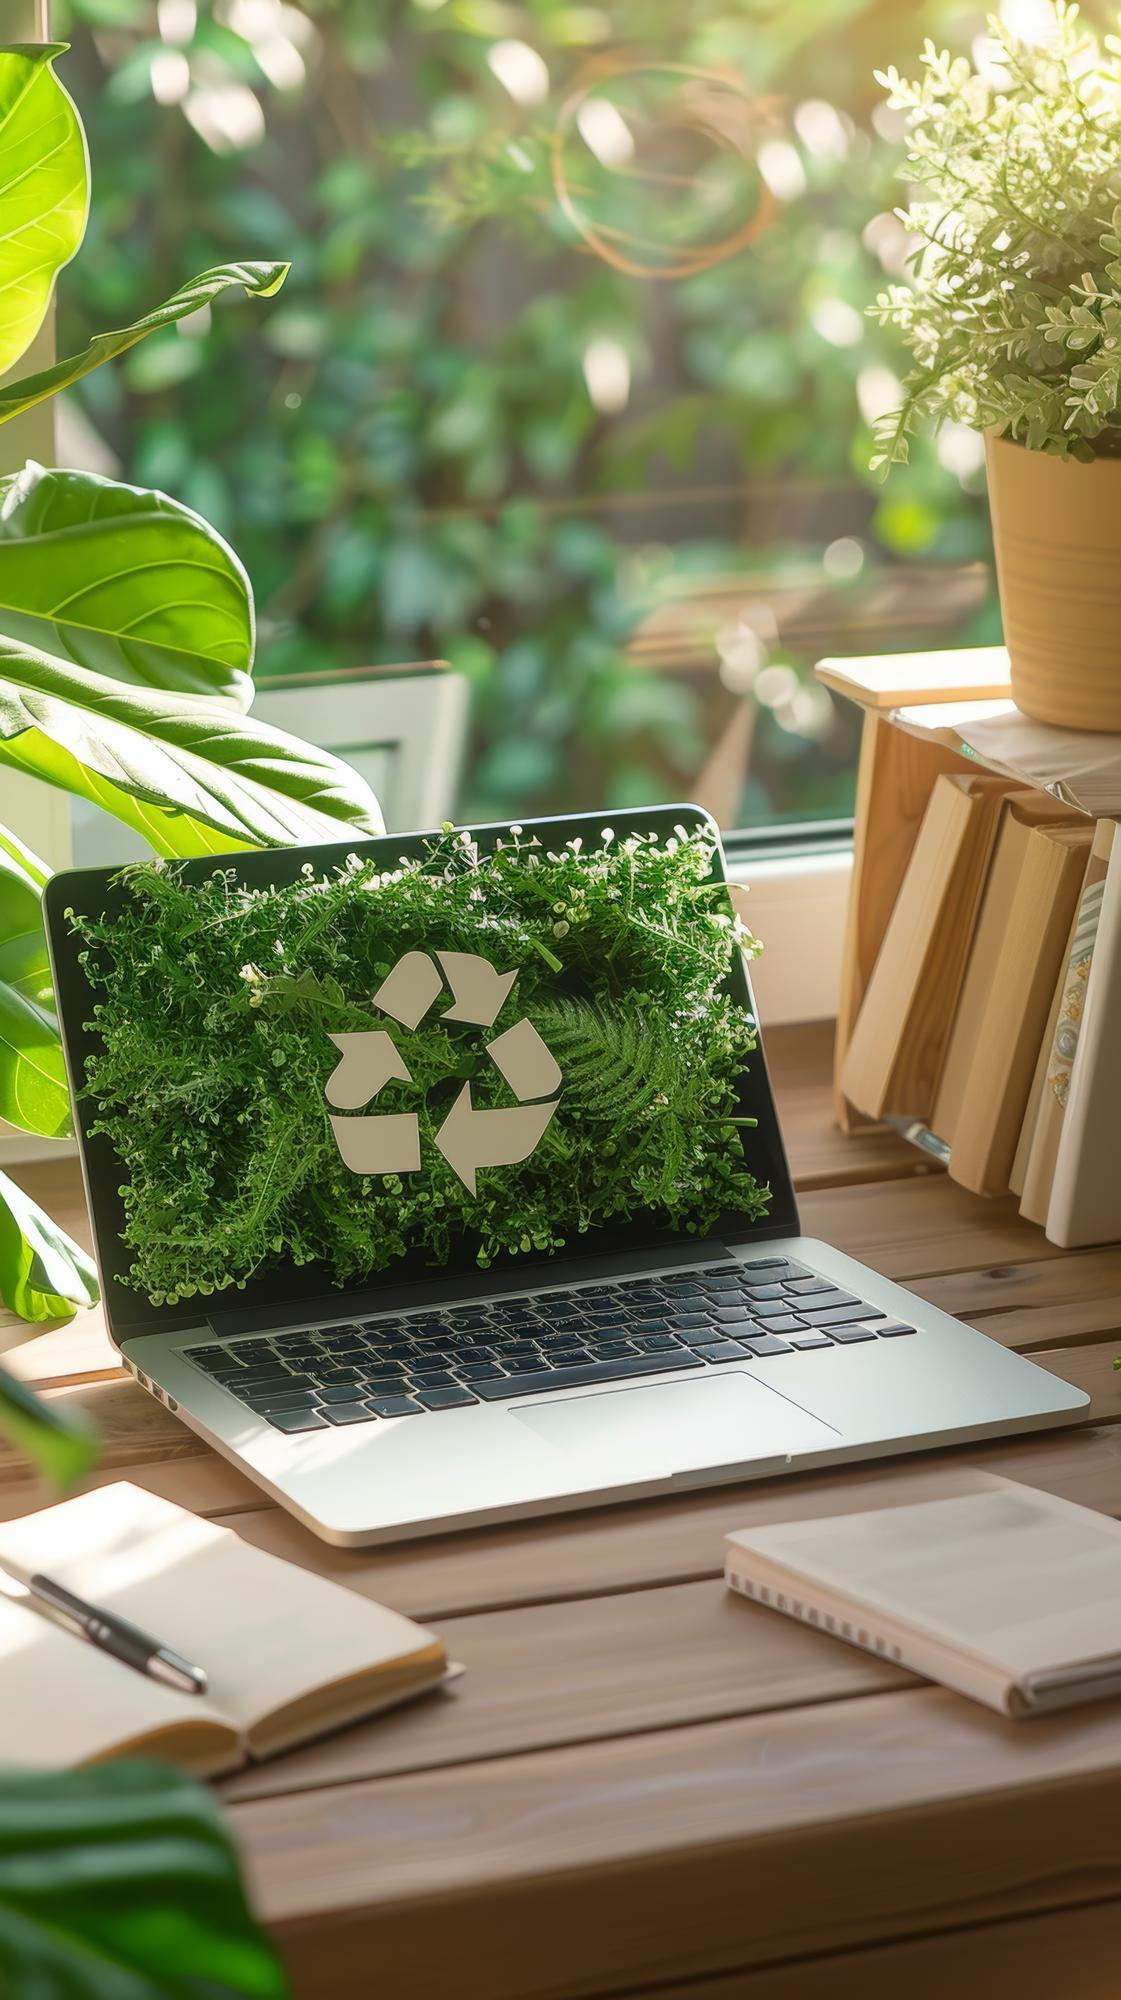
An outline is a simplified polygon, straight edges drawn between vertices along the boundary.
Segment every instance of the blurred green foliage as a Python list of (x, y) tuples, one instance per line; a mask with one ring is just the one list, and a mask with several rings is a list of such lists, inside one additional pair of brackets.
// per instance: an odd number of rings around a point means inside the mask
[[(937, 578), (987, 555), (987, 530), (972, 461), (923, 447), (882, 493), (869, 479), (866, 407), (900, 357), (863, 314), (900, 246), (890, 221), (897, 150), (873, 129), (874, 66), (911, 63), (924, 32), (969, 40), (983, 16), (954, 0), (698, 0), (687, 10), (663, 0), (301, 0), (53, 0), (52, 27), (75, 44), (62, 69), (87, 122), (96, 169), (91, 229), (59, 310), (69, 348), (200, 267), (236, 256), (293, 260), (285, 296), (266, 318), (170, 330), (81, 386), (81, 414), (116, 452), (125, 477), (167, 489), (228, 533), (248, 564), (261, 614), (257, 676), (444, 655), (474, 682), (473, 740), (461, 812), (492, 814), (686, 796), (734, 700), (761, 697), (741, 820), (842, 813), (851, 805), (854, 727), (808, 685), (813, 653), (996, 637), (991, 595), (975, 587), (967, 621)], [(611, 99), (643, 141), (637, 165), (599, 166), (564, 107), (575, 89)], [(683, 597), (700, 604), (701, 650), (691, 669), (626, 648), (652, 607)], [(777, 607), (754, 664), (722, 690), (714, 634), (743, 575), (743, 597)], [(578, 209), (615, 245), (654, 270), (715, 245), (687, 276), (635, 276), (596, 255), (557, 201), (555, 135), (568, 118), (559, 160)], [(588, 391), (593, 342), (630, 371), (625, 408), (597, 409)], [(766, 196), (754, 159), (780, 194), (776, 218), (735, 255), (717, 248)], [(926, 583), (882, 612), (884, 581), (918, 563)], [(756, 109), (703, 78), (652, 66), (674, 62), (737, 78)], [(817, 605), (799, 652), (781, 607)], [(755, 686), (759, 661), (795, 670)], [(732, 143), (713, 148), (710, 128), (724, 119)]]

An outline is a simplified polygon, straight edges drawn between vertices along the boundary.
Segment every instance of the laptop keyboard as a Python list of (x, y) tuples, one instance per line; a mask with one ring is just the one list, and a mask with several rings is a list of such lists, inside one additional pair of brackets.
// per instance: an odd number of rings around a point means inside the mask
[(302, 1432), (460, 1408), (536, 1393), (702, 1369), (753, 1359), (776, 1363), (800, 1351), (909, 1335), (916, 1331), (799, 1263), (776, 1256), (698, 1269), (405, 1313), (288, 1333), (209, 1342), (183, 1351), (204, 1374), (281, 1432)]

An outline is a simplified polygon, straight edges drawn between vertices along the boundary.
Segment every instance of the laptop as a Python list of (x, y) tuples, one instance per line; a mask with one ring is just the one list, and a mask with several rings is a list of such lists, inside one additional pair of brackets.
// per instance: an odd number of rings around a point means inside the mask
[[(53, 878), (44, 897), (48, 936), (109, 1333), (137, 1382), (316, 1533), (334, 1544), (356, 1546), (1034, 1430), (1078, 1416), (1087, 1396), (823, 1241), (803, 1237), (766, 1066), (744, 956), (731, 932), (706, 1006), (696, 1006), (697, 952), (713, 953), (724, 868), (717, 827), (697, 806), (672, 807), (187, 860), (162, 866), (216, 933), (204, 1001), (235, 1013), (241, 1049), (274, 1007), (302, 1004), (300, 987), (275, 983), (293, 939), (263, 937), (256, 964), (226, 964), (214, 899), (220, 869), (226, 908), (271, 911), (270, 896), (301, 880), (323, 909), (299, 929), (301, 950), (348, 1026), (336, 1036), (318, 1026), (278, 1084), (293, 1119), (271, 1244), (221, 1284), (206, 1257), (222, 1218), (183, 1182), (180, 1137), (192, 1133), (192, 1066), (209, 1060), (176, 1023), (199, 981), (149, 968), (149, 992), (168, 993), (168, 1144), (141, 1186), (130, 1168), (130, 1119), (152, 1118), (152, 1093), (132, 1106), (128, 1063), (117, 1073), (116, 1125), (87, 1082), (106, 1046), (94, 1023), (137, 883), (136, 871), (78, 870)], [(709, 874), (672, 928), (621, 893), (616, 946), (582, 959), (567, 919), (520, 902), (513, 931), (448, 885), (453, 866), (486, 872), (529, 854), (692, 855)], [(188, 1216), (206, 1273), (155, 1296), (137, 1280), (135, 1216)], [(349, 878), (374, 882), (357, 916), (372, 980), (324, 985), (334, 937), (327, 886)], [(391, 964), (380, 942), (377, 879), (399, 869), (424, 878), (415, 929)], [(407, 1060), (426, 1022), (449, 1066), (437, 1120)], [(588, 1018), (611, 1046), (578, 1089), (570, 1051)], [(521, 1201), (547, 1221), (534, 1240), (493, 1246)], [(346, 1225), (370, 1265), (341, 1278), (326, 1254)], [(674, 966), (693, 997), (687, 1007), (643, 965)], [(724, 1080), (695, 1073), (717, 1022)], [(644, 1108), (612, 1123), (619, 1079)], [(236, 1205), (242, 1194), (237, 1174), (221, 1198)], [(252, 1092), (237, 1115), (252, 1128)], [(638, 1040), (615, 1029), (638, 1018)], [(244, 1153), (247, 1185), (259, 1164)]]

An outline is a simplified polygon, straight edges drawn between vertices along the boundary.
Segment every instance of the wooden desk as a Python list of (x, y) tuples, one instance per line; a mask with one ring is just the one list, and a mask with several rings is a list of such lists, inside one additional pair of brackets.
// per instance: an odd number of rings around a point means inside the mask
[[(932, 1491), (949, 1455), (754, 1485), (356, 1555), (323, 1548), (118, 1372), (95, 1316), (18, 1350), (19, 1372), (84, 1405), (104, 1428), (101, 1480), (122, 1473), (438, 1627), (470, 1671), (455, 1693), (240, 1776), (223, 1787), (261, 1913), (282, 1941), (301, 2000), (377, 1994), (387, 2000), (566, 2000), (569, 1995), (641, 2000), (942, 2000), (952, 1992), (1031, 2000), (1115, 2000), (1121, 1984), (1121, 1703), (1046, 1722), (1014, 1725), (815, 1632), (726, 1596), (719, 1578), (722, 1534), (729, 1526), (797, 1511), (887, 1503)], [(955, 1455), (1120, 1515), (1121, 1379), (1110, 1366), (1121, 1340), (1121, 1250), (1058, 1254), (1004, 1202), (978, 1203), (882, 1133), (843, 1139), (829, 1128), (829, 1034), (813, 1028), (773, 1036), (774, 1069), (808, 1230), (829, 1238), (1094, 1393), (1091, 1420), (1079, 1430)], [(27, 1185), (75, 1222), (76, 1174), (57, 1168), (26, 1170)], [(16, 1455), (0, 1456), (0, 1512), (14, 1514), (40, 1498)]]

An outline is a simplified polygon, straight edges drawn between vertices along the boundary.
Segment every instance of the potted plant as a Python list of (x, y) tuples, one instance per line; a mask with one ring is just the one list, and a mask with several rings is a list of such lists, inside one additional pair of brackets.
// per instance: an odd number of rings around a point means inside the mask
[[(247, 716), (253, 691), (254, 611), (249, 581), (235, 553), (202, 517), (169, 497), (73, 470), (49, 470), (33, 463), (0, 479), (0, 763), (92, 800), (141, 833), (161, 857), (328, 840), (383, 830), (376, 800), (356, 773), (336, 758)], [(58, 272), (83, 243), (90, 192), (86, 144), (77, 110), (53, 70), (64, 44), (0, 48), (0, 370), (11, 370), (43, 321)], [(70, 1131), (70, 1109), (40, 909), (47, 870), (15, 835), (0, 825), (0, 1118), (30, 1133), (60, 1138)], [(0, 1174), (0, 1301), (26, 1322), (57, 1321), (97, 1298), (92, 1264), (15, 1185)], [(237, 263), (206, 271), (129, 325), (103, 334), (39, 374), (0, 383), (0, 425), (149, 336), (225, 293), (270, 296), (285, 279), (285, 264)], [(0, 1346), (19, 1336), (0, 1330)]]
[(924, 46), (921, 81), (909, 84), (892, 70), (877, 77), (908, 124), (909, 149), (903, 172), (915, 195), (900, 217), (917, 239), (910, 285), (891, 285), (871, 310), (898, 329), (915, 357), (901, 406), (878, 424), (874, 466), (907, 459), (909, 433), (952, 417), (984, 432), (1000, 595), (1015, 701), (1023, 712), (1046, 723), (1121, 733), (1121, 55), (1121, 40), (1098, 36), (1058, 0), (1033, 41), (1021, 40), (995, 19), (970, 60)]

